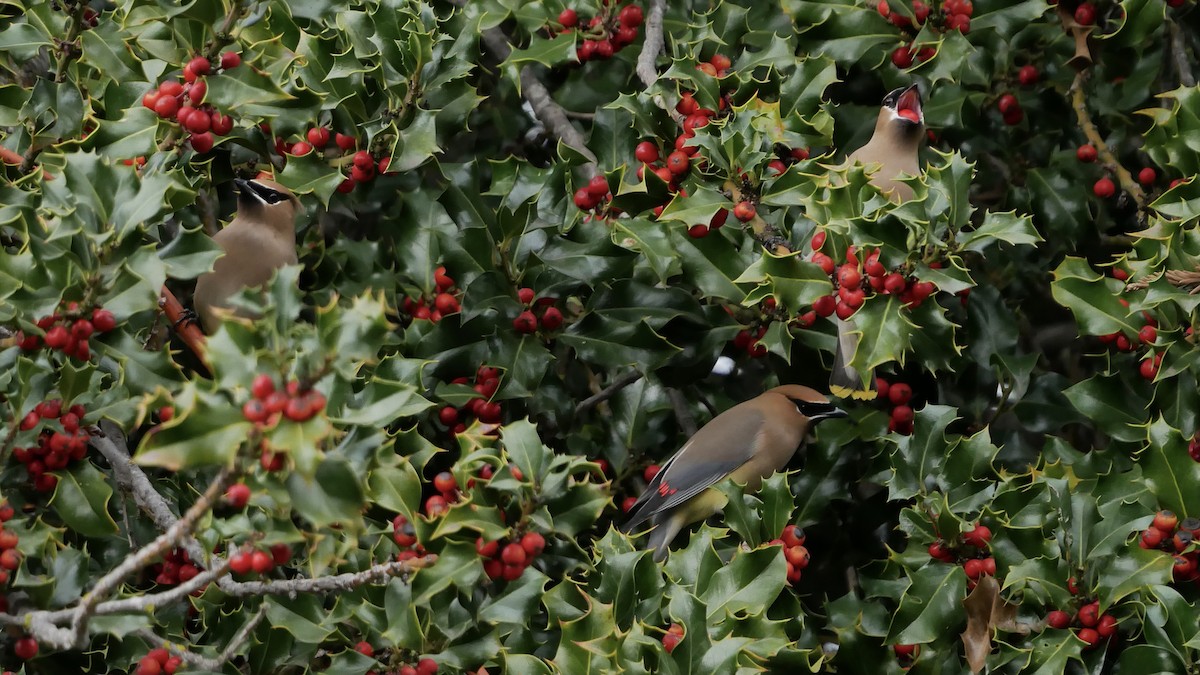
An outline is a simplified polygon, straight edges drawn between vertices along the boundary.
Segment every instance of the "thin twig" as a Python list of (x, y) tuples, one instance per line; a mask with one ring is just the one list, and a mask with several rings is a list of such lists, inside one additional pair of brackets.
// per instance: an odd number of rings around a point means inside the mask
[(696, 434), (697, 430), (697, 426), (694, 418), (688, 409), (686, 400), (682, 393), (677, 389), (668, 387), (667, 393), (672, 405), (675, 416), (682, 430), (686, 436), (690, 437)]
[(416, 571), (432, 565), (436, 562), (438, 556), (430, 554), (420, 558), (376, 564), (362, 571), (323, 577), (286, 579), (282, 580), (221, 583), (220, 588), (225, 594), (235, 597), (247, 597), (273, 595), (281, 595), (294, 596), (301, 593), (320, 593), (338, 591), (347, 591), (363, 585), (379, 582), (392, 577), (406, 577)]
[(1186, 51), (1186, 47), (1178, 25), (1174, 20), (1168, 20), (1167, 25), (1170, 51), (1178, 74), (1180, 85), (1186, 87), (1193, 87), (1196, 83)]
[(636, 370), (632, 370), (619, 377), (601, 391), (579, 403), (575, 410), (575, 415), (578, 416), (586, 412), (600, 403), (609, 399), (627, 386), (637, 381), (643, 377), (642, 373)]
[(651, 0), (648, 14), (644, 28), (644, 40), (642, 50), (637, 61), (636, 72), (646, 88), (650, 88), (658, 79), (656, 61), (664, 46), (663, 22), (665, 10), (665, 0)]
[[(75, 44), (83, 28), (84, 22), (84, 15), (89, 7), (88, 3), (80, 2), (71, 15), (66, 38), (58, 42), (58, 54), (53, 81), (57, 83), (64, 81), (66, 70), (72, 60), (81, 54), (81, 48)], [(22, 173), (27, 173), (29, 169), (25, 168)]]
[[(519, 72), (522, 94), (532, 108), (535, 115), (550, 134), (585, 157), (588, 161), (583, 167), (588, 176), (598, 175), (599, 170), (596, 164), (596, 157), (587, 146), (582, 134), (570, 121), (562, 107), (556, 103), (548, 90), (529, 66), (523, 66)], [(503, 62), (511, 53), (511, 49), (503, 32), (496, 28), (484, 32), (482, 38), (484, 44), (497, 60)]]
[(1115, 174), (1122, 189), (1132, 197), (1136, 204), (1142, 217), (1144, 217), (1145, 195), (1142, 189), (1130, 173), (1117, 159), (1102, 138), (1088, 111), (1084, 91), (1085, 73), (1077, 74), (1071, 86), (1071, 102), (1076, 114), (1079, 126), (1089, 141), (1096, 149), (1105, 166)]

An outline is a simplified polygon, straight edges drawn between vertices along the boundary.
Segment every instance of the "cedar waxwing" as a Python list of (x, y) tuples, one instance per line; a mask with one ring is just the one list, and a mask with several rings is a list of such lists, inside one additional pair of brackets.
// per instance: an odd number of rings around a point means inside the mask
[[(920, 92), (916, 84), (893, 90), (883, 100), (872, 138), (863, 146), (848, 156), (847, 163), (860, 162), (869, 167), (877, 167), (870, 175), (870, 182), (886, 194), (892, 201), (901, 202), (914, 197), (912, 187), (898, 181), (901, 174), (916, 176), (921, 172), (918, 151), (925, 137), (925, 129)], [(868, 399), (875, 397), (875, 382), (873, 372), (861, 373), (847, 365), (859, 346), (862, 335), (852, 320), (837, 320), (838, 343), (830, 381), (830, 392), (841, 398)]]
[(755, 398), (737, 405), (714, 418), (687, 441), (677, 453), (666, 462), (631, 509), (630, 518), (621, 528), (627, 533), (650, 518), (655, 526), (648, 539), (656, 561), (665, 560), (670, 543), (684, 527), (721, 511), (727, 501), (723, 494), (711, 486), (728, 477), (754, 491), (764, 479), (786, 465), (813, 426), (824, 419), (846, 417), (846, 413), (832, 405), (825, 396), (810, 388), (798, 385), (785, 385), (771, 389)]
[[(299, 200), (288, 189), (273, 181), (262, 179), (246, 180), (238, 179), (234, 181), (239, 189), (237, 215), (212, 239), (224, 250), (224, 255), (216, 260), (213, 271), (204, 274), (198, 279), (194, 295), (194, 303), (205, 331), (211, 334), (220, 324), (217, 308), (226, 309), (229, 297), (243, 288), (264, 285), (278, 268), (298, 262), (295, 245), (295, 219), (302, 209)], [(241, 316), (247, 315), (243, 310), (234, 310)]]

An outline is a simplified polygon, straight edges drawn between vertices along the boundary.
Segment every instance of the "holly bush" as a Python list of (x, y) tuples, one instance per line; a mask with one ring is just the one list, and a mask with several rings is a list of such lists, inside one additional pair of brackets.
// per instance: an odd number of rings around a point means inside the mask
[[(377, 673), (509, 672), (1167, 673), (1200, 673), (1196, 534), (1200, 532), (1200, 355), (1192, 336), (1200, 284), (1200, 91), (1195, 82), (1200, 16), (1191, 0), (883, 0), (564, 2), (38, 0), (0, 4), (0, 236), (1, 612), (3, 665), (13, 672)], [(663, 565), (615, 526), (662, 461), (713, 415), (780, 382), (825, 389), (836, 339), (833, 316), (852, 316), (863, 337), (851, 365), (878, 375), (877, 401), (842, 401), (850, 420), (827, 422), (788, 467), (752, 495), (725, 481), (726, 512), (682, 536)], [(221, 252), (209, 237), (235, 210), (233, 179), (269, 175), (299, 196), (298, 264), (235, 299), (261, 318), (228, 320), (202, 344), (176, 310)], [(918, 82), (929, 136), (912, 200), (893, 204), (842, 157), (868, 140), (884, 93)]]

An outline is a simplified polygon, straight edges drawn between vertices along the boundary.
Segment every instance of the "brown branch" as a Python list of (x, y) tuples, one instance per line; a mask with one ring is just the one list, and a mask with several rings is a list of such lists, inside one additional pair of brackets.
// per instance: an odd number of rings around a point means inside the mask
[(643, 46), (636, 65), (636, 72), (646, 88), (651, 86), (657, 81), (658, 77), (656, 62), (665, 45), (663, 30), (663, 22), (665, 10), (665, 0), (650, 0), (650, 6), (643, 32), (644, 36)]
[(1186, 47), (1178, 25), (1174, 20), (1167, 20), (1169, 48), (1181, 86), (1188, 87), (1195, 87), (1196, 81), (1186, 51)]
[(208, 361), (204, 335), (194, 319), (186, 313), (182, 305), (169, 289), (164, 286), (161, 290), (159, 303), (179, 336), (196, 357), (212, 372), (211, 365)]
[(226, 582), (220, 584), (221, 590), (232, 597), (249, 597), (271, 595), (293, 595), (301, 593), (320, 593), (338, 591), (347, 591), (362, 585), (379, 582), (392, 577), (406, 577), (419, 570), (431, 566), (436, 563), (438, 556), (430, 554), (423, 557), (376, 564), (362, 571), (339, 574), (333, 576), (266, 581)]
[[(535, 115), (550, 134), (585, 157), (588, 161), (583, 168), (589, 177), (599, 174), (595, 156), (587, 146), (581, 133), (570, 121), (562, 107), (556, 103), (548, 90), (529, 66), (523, 66), (519, 73), (522, 94), (533, 110)], [(484, 32), (482, 38), (484, 45), (498, 61), (504, 62), (511, 53), (511, 49), (503, 32), (497, 27)]]
[(242, 0), (235, 0), (231, 5), (230, 9), (223, 21), (222, 25), (215, 34), (213, 39), (206, 47), (205, 56), (211, 60), (217, 57), (221, 49), (234, 41), (231, 33), (234, 23), (241, 15), (243, 10), (242, 5)]
[(642, 373), (636, 370), (631, 370), (616, 379), (601, 391), (579, 403), (575, 410), (575, 416), (579, 416), (599, 404), (611, 398), (625, 387), (637, 381), (643, 377)]
[(1071, 86), (1070, 92), (1071, 104), (1075, 111), (1079, 127), (1096, 150), (1106, 168), (1114, 173), (1122, 189), (1132, 197), (1143, 217), (1146, 205), (1144, 192), (1128, 170), (1120, 163), (1102, 138), (1088, 111), (1084, 91), (1085, 73), (1077, 74)]

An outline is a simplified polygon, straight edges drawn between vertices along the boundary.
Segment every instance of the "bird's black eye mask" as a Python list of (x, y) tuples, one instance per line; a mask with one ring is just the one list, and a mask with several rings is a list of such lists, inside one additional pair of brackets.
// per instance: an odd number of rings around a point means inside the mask
[(898, 105), (899, 97), (906, 91), (907, 87), (901, 87), (892, 91), (885, 96), (882, 102), (883, 106), (895, 109)]
[(268, 204), (276, 204), (287, 200), (288, 196), (268, 186), (255, 182), (249, 182), (249, 189), (253, 190), (260, 198)]
[(811, 420), (816, 421), (824, 419), (833, 418), (846, 417), (847, 413), (827, 402), (814, 402), (801, 399), (789, 398), (795, 405), (798, 412)]

